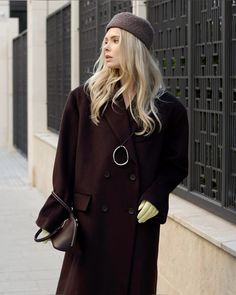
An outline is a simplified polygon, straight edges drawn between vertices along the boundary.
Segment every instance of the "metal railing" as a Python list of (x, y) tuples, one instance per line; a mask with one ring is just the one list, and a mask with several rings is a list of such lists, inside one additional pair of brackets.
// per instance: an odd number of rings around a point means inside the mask
[(105, 32), (105, 28), (107, 24), (113, 15), (120, 12), (125, 11), (132, 12), (132, 1), (100, 0), (102, 1), (90, 0), (91, 1), (84, 0), (80, 0), (79, 8), (80, 16), (80, 33), (79, 37), (80, 41), (80, 84), (84, 83), (91, 75), (93, 71), (93, 67), (95, 62), (99, 55), (100, 48)]
[(28, 139), (27, 132), (27, 31), (23, 31), (20, 35), (13, 39), (13, 145), (19, 150), (27, 157), (27, 137)]
[(188, 177), (176, 191), (179, 195), (212, 211), (231, 221), (236, 222), (236, 59), (234, 54), (236, 45), (236, 0), (230, 0), (164, 0), (150, 0), (147, 2), (148, 8), (148, 19), (153, 24), (155, 31), (155, 40), (153, 50), (160, 63), (168, 90), (181, 99), (188, 110), (190, 127), (190, 145), (189, 154), (190, 164)]
[(62, 113), (66, 99), (71, 89), (71, 30), (70, 26), (71, 20), (71, 5), (67, 5), (48, 16), (47, 21), (47, 121), (48, 119), (47, 125), (50, 130), (58, 132)]

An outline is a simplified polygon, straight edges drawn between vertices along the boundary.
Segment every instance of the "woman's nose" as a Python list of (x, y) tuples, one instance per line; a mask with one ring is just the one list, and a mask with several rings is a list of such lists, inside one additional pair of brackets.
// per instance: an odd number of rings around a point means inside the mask
[(104, 45), (104, 50), (108, 50), (109, 52), (110, 48), (110, 45), (108, 43)]

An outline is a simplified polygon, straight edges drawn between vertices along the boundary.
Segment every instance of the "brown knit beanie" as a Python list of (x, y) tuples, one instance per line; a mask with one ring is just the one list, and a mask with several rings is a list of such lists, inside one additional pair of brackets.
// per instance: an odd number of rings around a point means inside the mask
[(153, 42), (154, 30), (150, 22), (143, 18), (137, 16), (129, 12), (122, 12), (113, 16), (113, 17), (110, 21), (106, 27), (106, 32), (111, 28), (116, 27), (127, 31), (132, 34), (144, 43), (149, 50)]

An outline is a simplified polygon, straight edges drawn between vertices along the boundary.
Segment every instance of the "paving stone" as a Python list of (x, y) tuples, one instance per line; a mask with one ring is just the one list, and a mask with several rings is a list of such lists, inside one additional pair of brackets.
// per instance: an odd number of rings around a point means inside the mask
[(63, 253), (55, 250), (50, 243), (44, 244), (38, 244), (33, 241), (33, 237), (37, 229), (35, 220), (40, 209), (45, 200), (41, 193), (36, 189), (30, 186), (27, 175), (27, 162), (25, 158), (15, 151), (8, 152), (0, 147), (0, 230), (1, 234), (0, 253), (0, 295), (55, 295), (55, 291), (59, 275), (63, 257)]

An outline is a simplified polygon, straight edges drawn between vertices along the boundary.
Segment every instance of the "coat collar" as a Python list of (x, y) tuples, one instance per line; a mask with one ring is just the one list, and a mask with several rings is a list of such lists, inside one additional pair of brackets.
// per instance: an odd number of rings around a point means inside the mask
[(130, 158), (137, 164), (137, 160), (133, 141), (133, 135), (131, 136), (132, 132), (134, 132), (137, 128), (136, 122), (135, 122), (130, 113), (129, 108), (127, 111), (122, 94), (118, 97), (117, 101), (117, 105), (113, 104), (113, 107), (111, 102), (109, 102), (106, 109), (104, 113), (104, 116), (113, 133), (117, 139), (117, 146), (121, 144), (128, 138), (129, 138), (124, 145), (128, 150)]

